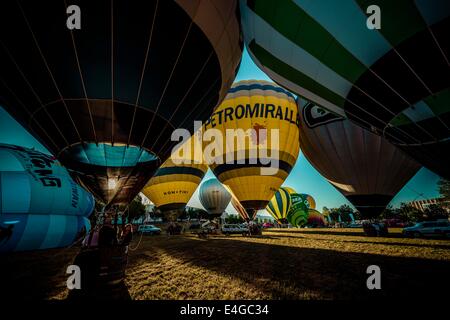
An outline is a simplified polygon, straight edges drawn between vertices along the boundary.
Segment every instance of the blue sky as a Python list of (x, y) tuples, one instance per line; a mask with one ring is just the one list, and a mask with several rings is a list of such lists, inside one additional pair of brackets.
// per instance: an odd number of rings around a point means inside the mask
[[(324, 205), (330, 208), (337, 207), (343, 204), (351, 204), (318, 173), (308, 162), (301, 153), (296, 164), (284, 185), (292, 187), (298, 192), (307, 193), (313, 196), (317, 203), (317, 208), (321, 210)], [(390, 204), (397, 206), (402, 202), (406, 202), (418, 199), (425, 199), (437, 197), (439, 195), (437, 185), (439, 177), (423, 167), (405, 186), (397, 195)], [(5, 111), (0, 106), (0, 143), (6, 143), (19, 145), (27, 147), (35, 147), (37, 150), (48, 153), (49, 152), (24, 129)], [(236, 81), (249, 79), (270, 80), (253, 62), (245, 50), (239, 73), (237, 76)], [(194, 206), (201, 207), (198, 197), (198, 189), (188, 204)], [(215, 176), (209, 170), (204, 181)], [(230, 205), (226, 211), (235, 212)]]

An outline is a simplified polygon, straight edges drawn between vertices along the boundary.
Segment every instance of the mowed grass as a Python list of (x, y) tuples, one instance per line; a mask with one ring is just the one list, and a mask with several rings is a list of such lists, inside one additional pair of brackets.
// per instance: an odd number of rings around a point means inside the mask
[[(262, 236), (244, 237), (239, 235), (227, 236), (212, 236), (207, 239), (199, 239), (194, 233), (177, 236), (152, 236), (136, 237), (130, 247), (135, 251), (130, 251), (126, 278), (120, 297), (135, 299), (350, 299), (423, 297), (438, 296), (449, 289), (450, 241), (441, 239), (410, 239), (401, 237), (400, 230), (391, 229), (388, 237), (365, 237), (361, 229), (269, 229)], [(53, 299), (65, 299), (68, 293), (64, 286), (66, 277), (64, 273), (72, 251), (60, 254), (58, 258), (50, 259), (57, 254), (53, 251), (47, 259), (42, 258), (45, 265), (41, 282), (33, 284), (42, 286), (39, 291), (32, 289), (39, 297)], [(381, 290), (368, 290), (366, 284), (367, 276), (366, 270), (369, 265), (378, 265), (381, 269)], [(19, 277), (22, 282), (34, 273), (29, 270), (27, 275)], [(24, 272), (23, 268), (18, 268), (17, 273)]]

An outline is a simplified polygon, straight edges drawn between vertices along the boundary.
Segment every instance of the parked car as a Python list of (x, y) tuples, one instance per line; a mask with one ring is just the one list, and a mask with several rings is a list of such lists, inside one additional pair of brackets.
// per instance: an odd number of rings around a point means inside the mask
[(271, 223), (265, 222), (267, 223), (263, 223), (262, 228), (272, 228), (275, 226), (273, 225), (275, 224)]
[(153, 225), (140, 225), (138, 229), (138, 232), (142, 232), (143, 234), (158, 235), (161, 233), (161, 229)]
[(248, 227), (246, 225), (238, 224), (224, 224), (221, 229), (222, 229), (222, 233), (226, 235), (233, 234), (247, 234), (249, 231)]
[(420, 222), (411, 227), (404, 228), (402, 232), (404, 236), (415, 237), (450, 237), (450, 221), (427, 221), (425, 222)]
[(360, 223), (351, 223), (346, 227), (349, 228), (361, 228), (364, 226)]

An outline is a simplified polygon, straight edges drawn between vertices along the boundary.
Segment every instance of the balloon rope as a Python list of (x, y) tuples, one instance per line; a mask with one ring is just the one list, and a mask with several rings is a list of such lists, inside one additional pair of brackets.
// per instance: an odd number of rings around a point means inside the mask
[(142, 230), (141, 233), (140, 238), (137, 245), (135, 246), (137, 247), (131, 248), (133, 247), (129, 246), (129, 250), (133, 251), (137, 250), (140, 245), (143, 235), (143, 234)]

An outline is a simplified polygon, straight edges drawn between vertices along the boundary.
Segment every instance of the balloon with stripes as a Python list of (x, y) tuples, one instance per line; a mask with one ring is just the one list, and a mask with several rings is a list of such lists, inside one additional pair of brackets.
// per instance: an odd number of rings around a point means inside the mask
[(35, 1), (3, 1), (0, 6), (0, 104), (68, 168), (77, 176), (77, 180), (87, 188), (105, 205), (128, 204), (140, 191), (162, 163), (167, 159), (176, 143), (170, 139), (174, 128), (184, 128), (193, 133), (193, 120), (205, 121), (224, 98), (234, 79), (240, 62), (243, 46), (241, 34), (237, 0), (192, 1), (180, 0), (176, 1), (78, 0), (73, 2), (81, 8), (81, 29), (69, 30), (66, 26), (67, 14), (64, 0), (48, 6)]
[(201, 148), (195, 148), (196, 144), (196, 135), (193, 136), (172, 153), (171, 157), (165, 161), (163, 165), (159, 168), (143, 189), (142, 193), (151, 200), (168, 221), (173, 221), (180, 216), (205, 175), (208, 168), (204, 162), (201, 152)]
[(69, 246), (77, 239), (90, 231), (90, 223), (88, 218), (93, 211), (95, 202), (93, 196), (77, 184), (71, 177), (67, 170), (52, 156), (30, 149), (12, 145), (0, 144), (0, 252), (21, 251), (54, 248)]
[[(205, 159), (218, 180), (229, 187), (250, 216), (255, 217), (258, 210), (265, 208), (270, 200), (285, 180), (295, 164), (299, 151), (298, 137), (299, 133), (299, 115), (294, 96), (289, 92), (273, 83), (259, 80), (250, 80), (234, 83), (225, 99), (218, 107), (210, 118), (204, 125), (205, 132), (212, 130), (218, 130), (223, 138), (217, 151), (209, 152), (211, 142), (205, 142), (204, 153)], [(230, 130), (232, 134), (230, 139)]]
[(266, 209), (279, 224), (283, 224), (287, 222), (287, 217), (288, 213), (291, 208), (291, 197), (289, 192), (283, 188), (280, 188), (275, 194), (267, 205)]
[[(315, 1), (287, 0), (268, 1), (262, 0), (240, 0), (243, 34), (250, 55), (258, 66), (274, 81), (298, 95), (384, 137), (401, 148), (423, 165), (442, 176), (450, 179), (450, 153), (442, 151), (450, 148), (450, 38), (448, 34), (450, 27), (450, 2), (419, 0), (414, 1), (366, 0)], [(381, 13), (381, 29), (368, 29), (366, 9), (371, 5), (378, 5)]]

